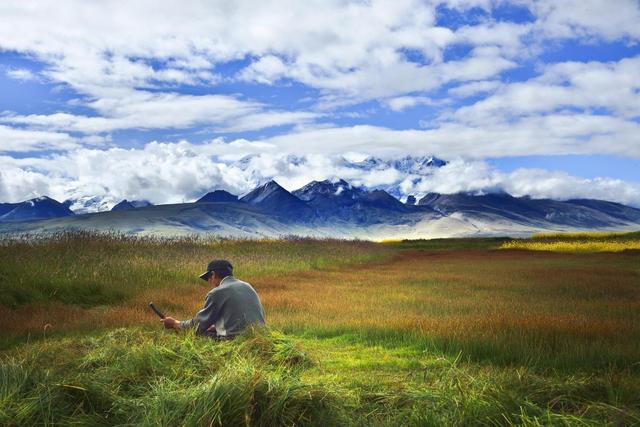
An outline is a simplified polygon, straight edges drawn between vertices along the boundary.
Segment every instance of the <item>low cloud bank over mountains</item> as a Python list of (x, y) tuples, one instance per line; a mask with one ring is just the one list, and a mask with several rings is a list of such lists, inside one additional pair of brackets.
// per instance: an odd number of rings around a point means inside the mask
[(312, 181), (344, 179), (355, 186), (383, 190), (403, 201), (411, 195), (419, 198), (428, 193), (453, 194), (462, 192), (477, 194), (505, 192), (518, 197), (525, 196), (563, 200), (578, 198), (602, 199), (640, 207), (640, 184), (607, 178), (588, 179), (576, 177), (562, 171), (522, 168), (506, 173), (492, 168), (486, 161), (457, 159), (446, 161), (433, 156), (408, 156), (388, 159), (356, 153), (347, 153), (337, 156), (314, 154), (301, 155), (287, 154), (249, 154), (241, 157), (232, 153), (225, 143), (193, 144), (184, 142), (177, 144), (150, 143), (138, 150), (111, 149), (107, 151), (86, 150), (41, 160), (24, 170), (19, 159), (13, 161), (14, 166), (0, 170), (0, 202), (16, 202), (45, 195), (61, 200), (69, 200), (68, 207), (79, 213), (109, 210), (122, 200), (144, 200), (157, 204), (192, 202), (214, 188), (243, 196), (260, 184), (273, 179), (292, 192)]

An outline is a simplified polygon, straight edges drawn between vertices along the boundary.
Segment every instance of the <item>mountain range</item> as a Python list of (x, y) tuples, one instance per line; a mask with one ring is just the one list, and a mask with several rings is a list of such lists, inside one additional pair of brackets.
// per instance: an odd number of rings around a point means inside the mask
[(506, 193), (476, 194), (461, 193), (453, 194), (430, 193), (419, 199), (410, 196), (405, 204), (384, 190), (355, 187), (344, 180), (312, 182), (291, 193), (274, 181), (265, 182), (240, 198), (223, 190), (211, 191), (193, 203), (153, 205), (145, 201), (122, 201), (110, 211), (84, 214), (77, 214), (70, 210), (67, 203), (60, 203), (46, 196), (17, 203), (0, 203), (0, 233), (45, 233), (73, 230), (117, 231), (130, 234), (155, 234), (168, 236), (206, 233), (227, 237), (256, 238), (292, 235), (322, 237), (376, 239), (503, 235), (519, 236), (546, 230), (570, 231), (581, 230), (640, 230), (640, 209), (606, 201), (585, 199), (563, 201), (512, 196)]
[[(336, 166), (351, 176), (356, 172), (356, 176), (363, 171), (374, 173), (380, 171), (391, 172), (395, 175), (415, 180), (431, 175), (435, 170), (449, 163), (434, 156), (407, 156), (397, 159), (388, 160), (370, 156), (361, 160), (355, 161), (343, 157), (336, 159)], [(116, 205), (123, 201), (109, 194), (109, 189), (105, 187), (101, 190), (102, 195), (84, 194), (78, 189), (70, 191), (76, 195), (67, 199), (63, 203), (77, 214), (101, 212), (110, 210)], [(239, 169), (249, 181), (256, 183), (264, 182), (261, 171), (264, 167), (264, 160), (255, 154), (246, 156), (238, 160), (228, 163), (229, 169)], [(198, 202), (208, 201), (212, 202), (233, 201), (239, 197), (222, 190), (215, 190), (201, 197)], [(292, 166), (312, 168), (316, 166), (309, 163), (309, 159), (305, 156), (287, 155), (283, 161)], [(399, 199), (404, 196), (399, 184), (399, 182), (379, 185), (373, 189), (380, 189)], [(185, 200), (196, 199), (197, 193), (185, 195)], [(222, 199), (229, 196), (233, 199)]]

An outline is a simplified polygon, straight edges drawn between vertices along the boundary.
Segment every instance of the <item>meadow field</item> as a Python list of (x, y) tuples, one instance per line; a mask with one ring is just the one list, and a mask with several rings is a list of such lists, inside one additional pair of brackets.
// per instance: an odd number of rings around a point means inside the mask
[[(640, 425), (640, 249), (640, 234), (539, 235), (528, 239), (445, 239), (382, 243), (291, 238), (277, 241), (245, 241), (190, 238), (167, 240), (74, 232), (45, 239), (5, 239), (0, 242), (0, 425), (360, 425), (364, 426), (541, 425)], [(168, 315), (186, 320), (199, 309), (208, 290), (197, 277), (212, 257), (232, 260), (236, 276), (253, 284), (266, 308), (268, 328), (249, 331), (232, 342), (217, 342), (185, 332), (165, 331), (147, 305), (152, 300)]]

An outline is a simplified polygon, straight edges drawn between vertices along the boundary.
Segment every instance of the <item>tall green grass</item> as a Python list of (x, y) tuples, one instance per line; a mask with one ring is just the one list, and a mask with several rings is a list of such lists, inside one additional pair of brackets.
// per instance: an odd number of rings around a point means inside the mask
[(617, 371), (567, 377), (543, 376), (525, 369), (511, 370), (492, 368), (465, 361), (461, 356), (450, 357), (420, 348), (391, 349), (335, 340), (295, 340), (276, 331), (262, 330), (249, 331), (234, 341), (218, 342), (189, 335), (185, 336), (141, 329), (119, 329), (87, 337), (44, 341), (28, 345), (3, 358), (0, 368), (0, 425), (124, 425), (203, 426), (254, 425), (258, 426), (291, 425), (339, 426), (456, 425), (622, 425), (640, 422), (637, 404), (637, 377)]
[(0, 368), (0, 425), (147, 425), (151, 426), (206, 425), (337, 425), (342, 423), (345, 414), (338, 395), (329, 389), (304, 383), (299, 375), (313, 363), (290, 339), (278, 333), (266, 331), (250, 331), (233, 342), (219, 343), (209, 339), (136, 330), (117, 329), (108, 333), (78, 340), (67, 339), (35, 344), (10, 358), (4, 360)]

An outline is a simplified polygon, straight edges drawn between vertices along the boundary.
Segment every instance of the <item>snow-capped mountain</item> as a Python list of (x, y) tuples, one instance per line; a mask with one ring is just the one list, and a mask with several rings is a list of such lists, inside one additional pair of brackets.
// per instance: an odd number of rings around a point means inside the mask
[(112, 207), (111, 211), (118, 211), (127, 210), (145, 207), (152, 206), (152, 203), (145, 200), (134, 200), (130, 201), (125, 199)]
[(77, 214), (81, 214), (98, 212), (110, 210), (118, 201), (114, 197), (108, 196), (81, 196), (79, 197), (69, 198), (62, 203)]
[(328, 180), (320, 181), (313, 181), (298, 190), (293, 191), (293, 194), (300, 199), (309, 202), (316, 202), (329, 203), (343, 205), (351, 205), (358, 201), (366, 192), (366, 190), (353, 186), (344, 180), (340, 179), (335, 181)]
[[(416, 179), (431, 174), (436, 169), (448, 163), (434, 156), (407, 156), (402, 158), (389, 160), (373, 157), (369, 157), (361, 161), (352, 161), (341, 157), (334, 159), (337, 166), (351, 177), (353, 173), (349, 174), (350, 169), (357, 171), (356, 175), (369, 171), (376, 171), (395, 170), (402, 179), (411, 178)], [(101, 195), (91, 195), (75, 196), (62, 202), (76, 214), (81, 214), (108, 211), (121, 204), (116, 210), (120, 210), (121, 207), (132, 208), (138, 208), (142, 206), (134, 201), (131, 207), (120, 198), (107, 194)], [(273, 177), (265, 175), (265, 160), (259, 155), (248, 155), (237, 161), (230, 163), (228, 167), (240, 169), (248, 183), (253, 183), (265, 182)], [(289, 154), (280, 158), (268, 160), (282, 163), (276, 170), (287, 170), (285, 168), (314, 167), (314, 165), (307, 157)], [(201, 202), (232, 202), (234, 197), (238, 198), (230, 193), (217, 190), (208, 193), (196, 201)], [(406, 196), (400, 189), (401, 180), (390, 184), (373, 187), (369, 190), (383, 190), (398, 199)], [(340, 177), (335, 177), (331, 182), (337, 183), (340, 188)], [(348, 192), (358, 191), (343, 185), (344, 189)]]
[(74, 215), (74, 213), (65, 205), (57, 201), (46, 196), (44, 196), (17, 203), (6, 203), (0, 204), (0, 222), (10, 222), (27, 221), (61, 217)]
[(401, 211), (405, 211), (406, 207), (398, 200), (383, 190), (377, 190), (369, 191), (365, 188), (353, 186), (344, 180), (341, 179), (334, 182), (329, 180), (319, 181), (314, 181), (299, 189), (294, 191), (292, 194), (308, 203), (315, 208), (330, 213), (337, 208), (350, 207), (348, 208), (359, 209), (380, 208)]
[[(365, 171), (395, 169), (402, 174), (426, 176), (430, 174), (436, 168), (444, 166), (447, 162), (434, 156), (407, 156), (397, 159), (386, 159), (370, 156), (362, 160), (356, 161), (341, 157), (334, 159), (337, 166), (349, 169), (356, 169)], [(260, 155), (249, 155), (232, 164), (243, 170), (249, 170), (263, 166), (259, 161)], [(276, 160), (288, 165), (297, 167), (300, 166), (309, 165), (309, 160), (304, 156), (299, 156), (290, 154)]]
[[(375, 186), (371, 188), (385, 191), (397, 198), (405, 196), (400, 188), (401, 183), (408, 179), (417, 180), (430, 175), (439, 168), (447, 164), (447, 162), (434, 156), (409, 156), (393, 159), (386, 159), (370, 156), (361, 160), (354, 160), (340, 156), (331, 158), (332, 170), (328, 173), (340, 175), (326, 177), (333, 182), (339, 181), (342, 176), (362, 177), (367, 172), (378, 172), (388, 171), (399, 178), (388, 184)], [(285, 171), (290, 168), (297, 168), (306, 167), (310, 169), (316, 169), (323, 166), (318, 164), (316, 160), (308, 157), (289, 154), (285, 156), (265, 159), (259, 154), (245, 156), (241, 159), (230, 164), (230, 167), (240, 169), (248, 181), (257, 183), (273, 177), (264, 175), (265, 161), (268, 161), (270, 165), (277, 164), (274, 168), (265, 168)], [(362, 179), (354, 178), (361, 183)]]
[(309, 205), (285, 189), (276, 182), (272, 180), (254, 189), (239, 200), (250, 205), (256, 206), (266, 211), (271, 212), (287, 219), (308, 219), (312, 217), (314, 213)]
[(410, 180), (416, 182), (423, 178), (431, 175), (439, 168), (446, 165), (446, 161), (433, 156), (406, 156), (399, 159), (392, 159), (386, 160), (374, 157), (370, 157), (358, 162), (349, 161), (345, 159), (343, 161), (343, 166), (361, 171), (369, 172), (395, 171), (399, 179), (389, 184), (379, 185), (372, 188), (385, 191), (394, 197), (399, 199), (406, 195), (403, 192), (400, 187), (403, 181)]
[(371, 156), (359, 162), (352, 162), (345, 159), (344, 164), (349, 167), (355, 168), (368, 171), (373, 170), (379, 170), (394, 169), (403, 174), (410, 175), (415, 175), (426, 176), (432, 173), (434, 169), (444, 166), (448, 162), (433, 156), (417, 156), (419, 157), (408, 156), (398, 159), (385, 160)]
[[(263, 161), (261, 155), (257, 154), (250, 154), (232, 163), (232, 166), (237, 167), (242, 170), (247, 170), (256, 169), (264, 167)], [(270, 159), (270, 161), (276, 161), (293, 166), (299, 166), (307, 164), (308, 160), (307, 160), (306, 156), (301, 156), (293, 154), (289, 154), (280, 158)]]

